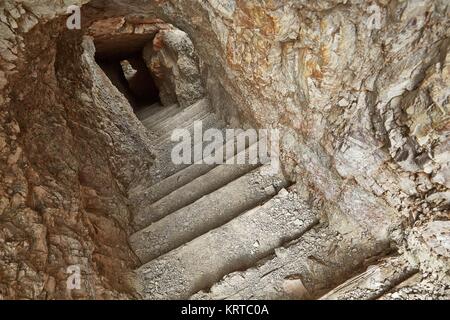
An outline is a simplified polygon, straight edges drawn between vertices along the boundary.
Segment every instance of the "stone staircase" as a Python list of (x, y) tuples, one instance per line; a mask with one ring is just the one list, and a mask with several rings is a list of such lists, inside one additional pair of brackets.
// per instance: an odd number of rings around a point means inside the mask
[[(203, 120), (203, 130), (210, 128), (225, 129), (224, 125), (210, 109), (207, 100), (202, 100), (182, 111), (177, 106), (165, 107), (153, 106), (138, 112), (138, 116), (154, 138), (154, 146), (159, 152), (151, 173), (152, 183), (134, 190), (133, 225), (136, 231), (129, 239), (130, 245), (143, 264), (135, 271), (138, 290), (144, 299), (314, 299), (330, 292), (325, 298), (337, 298), (353, 296), (338, 286), (352, 278), (372, 257), (380, 254), (380, 247), (363, 241), (358, 245), (353, 237), (346, 237), (319, 221), (319, 216), (296, 191), (281, 173), (274, 175), (266, 175), (266, 165), (207, 165), (203, 164), (183, 165), (174, 165), (170, 159), (170, 153), (175, 143), (170, 141), (171, 131), (176, 128), (185, 128), (192, 131), (194, 120)], [(256, 144), (251, 142), (242, 150), (235, 150), (232, 158), (244, 154), (248, 158)], [(391, 287), (387, 285), (375, 293), (361, 297), (372, 298), (380, 296)], [(406, 275), (396, 277), (402, 280), (410, 274), (406, 271)], [(399, 281), (392, 281), (392, 286)]]

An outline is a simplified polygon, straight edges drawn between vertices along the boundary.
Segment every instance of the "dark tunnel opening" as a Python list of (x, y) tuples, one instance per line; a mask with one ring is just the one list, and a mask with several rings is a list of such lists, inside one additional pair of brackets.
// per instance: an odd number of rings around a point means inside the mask
[(155, 83), (151, 74), (140, 52), (138, 52), (133, 54), (124, 56), (108, 56), (96, 55), (97, 64), (101, 67), (112, 83), (129, 101), (135, 112), (145, 107), (160, 103), (159, 89)]

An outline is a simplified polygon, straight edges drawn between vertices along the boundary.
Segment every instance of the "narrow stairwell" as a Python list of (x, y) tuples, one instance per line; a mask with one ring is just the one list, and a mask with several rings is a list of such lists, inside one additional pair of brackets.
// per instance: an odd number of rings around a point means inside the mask
[[(234, 153), (225, 153), (224, 160), (243, 156), (249, 161), (244, 165), (211, 165), (199, 163), (188, 165), (176, 165), (171, 160), (171, 151), (176, 142), (171, 141), (172, 130), (183, 128), (193, 132), (195, 120), (203, 120), (203, 130), (210, 128), (225, 129), (225, 124), (210, 110), (208, 100), (204, 99), (185, 109), (181, 109), (177, 106), (163, 107), (155, 105), (140, 111), (137, 115), (149, 131), (158, 154), (151, 172), (151, 183), (135, 190), (133, 209), (133, 225), (136, 232), (130, 236), (129, 242), (142, 264), (135, 272), (139, 294), (146, 299), (308, 299), (320, 297), (356, 274), (368, 259), (381, 253), (377, 245), (356, 245), (352, 237), (346, 238), (325, 224), (319, 222), (319, 216), (296, 191), (281, 173), (270, 175), (266, 173), (268, 165), (254, 164), (250, 150), (257, 147), (257, 141), (250, 141), (244, 146), (238, 146), (232, 140), (223, 145), (224, 150), (234, 149)], [(329, 297), (340, 297), (331, 292)]]

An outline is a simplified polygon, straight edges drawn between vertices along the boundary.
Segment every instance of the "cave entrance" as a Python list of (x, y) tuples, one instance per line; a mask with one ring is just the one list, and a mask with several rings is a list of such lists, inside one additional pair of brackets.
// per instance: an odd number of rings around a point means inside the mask
[(93, 37), (96, 50), (95, 58), (97, 63), (115, 86), (129, 101), (135, 112), (145, 107), (151, 106), (161, 102), (159, 86), (155, 81), (152, 71), (148, 68), (143, 56), (143, 50), (147, 45), (152, 43), (155, 37), (165, 24), (156, 21), (151, 21), (147, 23), (144, 19), (128, 17), (115, 17), (96, 20), (89, 28), (88, 34)]
[(131, 54), (119, 55), (108, 55), (100, 54), (96, 55), (96, 59), (97, 63), (116, 87), (129, 101), (135, 112), (145, 107), (160, 103), (159, 90), (144, 60), (140, 51)]
[(135, 112), (147, 107), (160, 105), (167, 107), (176, 105), (179, 109), (184, 109), (205, 97), (205, 90), (200, 70), (200, 62), (195, 52), (194, 44), (186, 33), (158, 19), (145, 19), (141, 17), (128, 16), (111, 18), (96, 21), (89, 28), (89, 34), (93, 37), (96, 50), (96, 61), (111, 81), (130, 102)]

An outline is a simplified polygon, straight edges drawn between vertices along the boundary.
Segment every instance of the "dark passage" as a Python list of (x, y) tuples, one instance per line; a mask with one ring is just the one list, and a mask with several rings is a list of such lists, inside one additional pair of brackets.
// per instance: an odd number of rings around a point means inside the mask
[(98, 64), (103, 70), (110, 80), (129, 101), (135, 111), (147, 106), (160, 102), (159, 91), (140, 53), (137, 53), (133, 55), (125, 57), (101, 57), (97, 56), (96, 60)]

